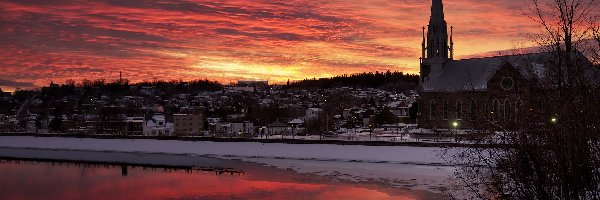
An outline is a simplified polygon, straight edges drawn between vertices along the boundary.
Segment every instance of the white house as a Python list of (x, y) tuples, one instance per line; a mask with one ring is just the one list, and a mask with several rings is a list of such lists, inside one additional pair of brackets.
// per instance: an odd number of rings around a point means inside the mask
[(144, 135), (153, 136), (169, 136), (174, 134), (174, 125), (173, 118), (165, 115), (163, 114), (147, 114), (144, 120), (143, 127), (143, 133)]

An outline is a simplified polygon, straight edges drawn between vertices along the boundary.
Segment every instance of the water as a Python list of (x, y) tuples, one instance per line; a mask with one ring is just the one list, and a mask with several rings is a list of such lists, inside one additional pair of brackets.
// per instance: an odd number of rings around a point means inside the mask
[(303, 173), (298, 173), (290, 169), (281, 169), (254, 163), (235, 161), (235, 168), (212, 168), (206, 167), (201, 170), (194, 170), (190, 168), (172, 168), (140, 166), (47, 161), (31, 160), (27, 161), (10, 159), (0, 161), (0, 199), (58, 199), (62, 200), (79, 199), (211, 199), (283, 199), (287, 200), (304, 199), (407, 199), (443, 199), (442, 195), (432, 192), (393, 187), (369, 182), (356, 183), (341, 180), (334, 177)]

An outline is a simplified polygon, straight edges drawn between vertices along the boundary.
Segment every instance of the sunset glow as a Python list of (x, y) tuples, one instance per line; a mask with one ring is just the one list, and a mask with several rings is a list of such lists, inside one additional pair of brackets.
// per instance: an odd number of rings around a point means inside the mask
[[(34, 88), (54, 82), (61, 83), (68, 79), (80, 80), (103, 78), (108, 80), (117, 79), (121, 70), (124, 77), (134, 82), (146, 80), (176, 80), (209, 79), (226, 83), (242, 79), (259, 79), (277, 83), (300, 79), (370, 71), (402, 71), (408, 73), (418, 73), (421, 37), (421, 27), (428, 24), (431, 2), (427, 0), (409, 1), (379, 0), (342, 0), (320, 1), (292, 0), (282, 1), (260, 0), (253, 1), (233, 0), (228, 1), (188, 0), (159, 1), (154, 0), (8, 0), (0, 2), (0, 51), (0, 88), (11, 91), (17, 88)], [(447, 23), (454, 27), (456, 58), (463, 58), (470, 55), (531, 45), (529, 34), (538, 31), (538, 26), (521, 13), (526, 6), (524, 1), (502, 0), (498, 1), (454, 0), (444, 2)]]

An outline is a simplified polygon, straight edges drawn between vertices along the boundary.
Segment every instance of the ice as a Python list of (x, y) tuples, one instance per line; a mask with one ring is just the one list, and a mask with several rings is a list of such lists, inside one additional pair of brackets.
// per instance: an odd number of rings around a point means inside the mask
[(429, 147), (384, 146), (337, 145), (333, 144), (290, 144), (247, 142), (225, 142), (162, 140), (140, 139), (104, 139), (82, 138), (43, 137), (23, 136), (1, 136), (0, 141), (0, 147), (46, 149), (127, 152), (199, 155), (213, 157), (268, 158), (302, 160), (323, 160), (353, 162), (387, 163), (429, 165), (441, 165), (448, 164), (437, 155), (443, 148)]

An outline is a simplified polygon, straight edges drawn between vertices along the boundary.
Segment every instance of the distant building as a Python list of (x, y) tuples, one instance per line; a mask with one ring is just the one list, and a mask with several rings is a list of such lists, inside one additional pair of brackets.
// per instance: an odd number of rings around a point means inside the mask
[(175, 127), (175, 134), (178, 135), (197, 135), (201, 133), (204, 129), (204, 118), (202, 113), (195, 113), (193, 114), (174, 114), (173, 116)]
[(321, 108), (308, 108), (305, 112), (305, 121), (314, 120), (312, 119), (317, 119), (323, 111)]
[(127, 124), (126, 134), (131, 134), (135, 135), (139, 134), (143, 132), (144, 119), (146, 119), (143, 117), (127, 117), (125, 121)]
[(10, 92), (4, 92), (0, 87), (0, 100), (5, 100), (7, 101), (12, 99), (12, 93)]
[(144, 120), (143, 129), (144, 136), (145, 135), (152, 136), (170, 136), (174, 134), (174, 125), (172, 116), (170, 116), (163, 114), (147, 114)]
[(269, 135), (285, 135), (291, 132), (291, 130), (287, 124), (280, 122), (275, 122), (267, 126), (266, 134)]
[(268, 81), (264, 80), (239, 80), (236, 86), (241, 87), (252, 87), (257, 88), (268, 87)]
[(253, 92), (257, 91), (264, 90), (269, 87), (268, 82), (269, 81), (264, 81), (258, 80), (260, 81), (248, 80), (243, 80), (236, 82), (238, 83), (227, 88), (227, 91), (235, 93), (236, 92)]
[(254, 134), (255, 133), (254, 128), (254, 126), (252, 122), (245, 121), (243, 122), (231, 122), (230, 124), (231, 132), (234, 133), (250, 134)]

